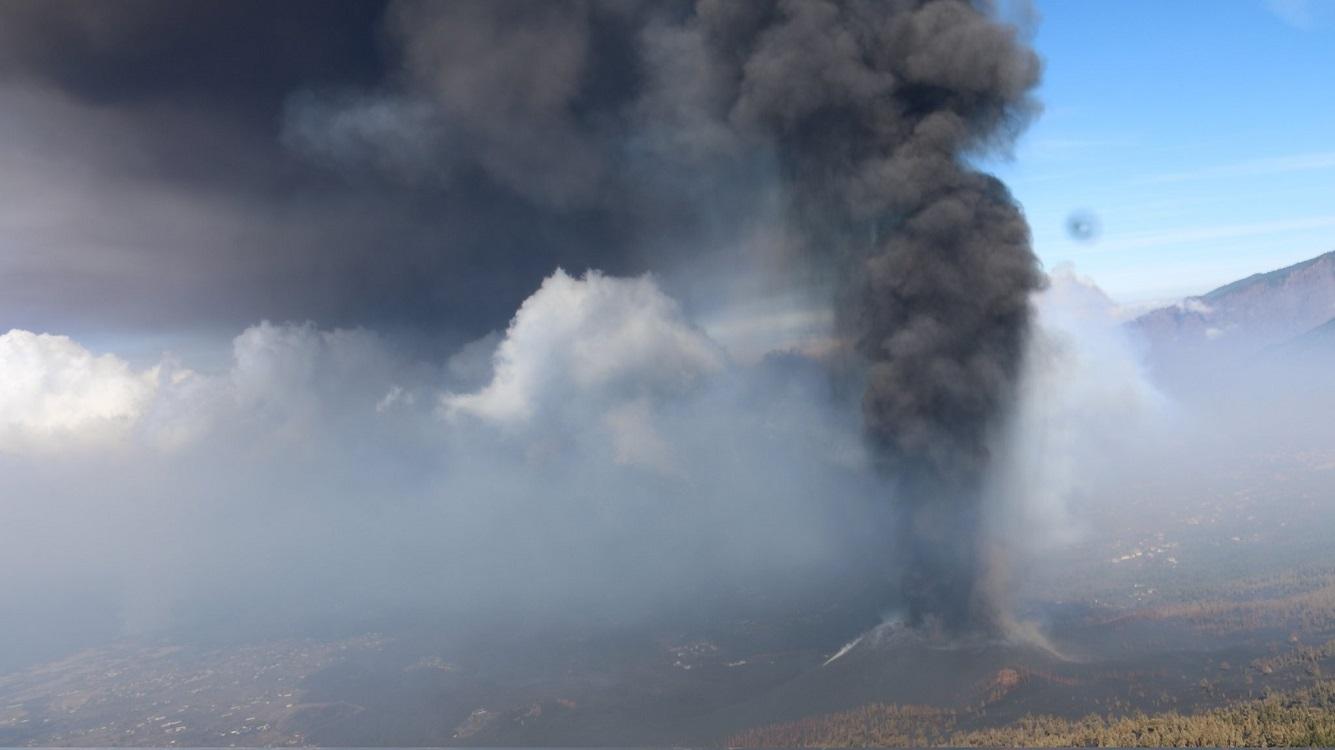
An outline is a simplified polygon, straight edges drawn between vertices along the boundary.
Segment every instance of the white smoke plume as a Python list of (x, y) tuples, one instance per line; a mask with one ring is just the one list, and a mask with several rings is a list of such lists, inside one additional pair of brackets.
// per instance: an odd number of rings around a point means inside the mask
[[(511, 614), (573, 618), (640, 617), (737, 585), (826, 585), (852, 558), (878, 553), (868, 529), (880, 508), (858, 436), (856, 406), (832, 399), (822, 368), (799, 357), (739, 366), (647, 277), (621, 279), (590, 272), (579, 278), (557, 271), (521, 306), (505, 335), (466, 347), (444, 367), (413, 360), (375, 332), (264, 322), (245, 330), (233, 340), (231, 361), (223, 371), (191, 371), (170, 357), (138, 371), (113, 354), (95, 354), (68, 338), (12, 330), (0, 340), (6, 377), (0, 407), (5, 452), (0, 455), (0, 566), (15, 569), (39, 558), (55, 561), (37, 579), (0, 582), (0, 598), (42, 597), (52, 616), (78, 608), (109, 632), (150, 631), (189, 625), (238, 608), (265, 622), (324, 617), (333, 620), (380, 608), (462, 612), (471, 622)], [(481, 378), (474, 363), (491, 346), (491, 373)]]

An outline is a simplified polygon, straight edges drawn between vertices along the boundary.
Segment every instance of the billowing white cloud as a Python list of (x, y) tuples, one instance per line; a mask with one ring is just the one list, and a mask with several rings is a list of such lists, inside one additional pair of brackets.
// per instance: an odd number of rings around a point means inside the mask
[(206, 376), (186, 368), (168, 355), (154, 367), (136, 370), (115, 354), (96, 355), (69, 337), (12, 330), (0, 337), (0, 451), (55, 450), (118, 441), (124, 447), (151, 449), (179, 449), (215, 431), (249, 421), (267, 437), (300, 439), (319, 434), (315, 424), (352, 412), (385, 411), (391, 404), (413, 404), (416, 395), (397, 380), (411, 376), (410, 367), (388, 350), (378, 336), (365, 330), (319, 330), (312, 324), (273, 324), (266, 321), (246, 329), (233, 340), (233, 360), (227, 371)]
[(393, 382), (400, 364), (376, 334), (362, 329), (319, 330), (311, 323), (278, 325), (265, 321), (246, 330), (233, 340), (233, 364), (227, 379), (235, 403), (243, 409), (262, 411), (271, 417), (302, 420), (328, 409), (359, 410), (374, 409), (397, 386), (402, 397), (403, 387)]
[(14, 329), (0, 336), (0, 450), (17, 450), (73, 443), (84, 444), (124, 436), (134, 427), (157, 390), (159, 370), (134, 371), (127, 362), (111, 354), (96, 355), (68, 337)]
[(592, 270), (579, 279), (558, 270), (518, 310), (494, 355), (494, 371), (490, 383), (474, 393), (446, 394), (441, 403), (447, 415), (468, 414), (501, 424), (522, 424), (547, 407), (568, 398), (620, 396), (622, 400), (683, 392), (709, 374), (722, 370), (726, 362), (724, 351), (701, 330), (686, 320), (676, 302), (662, 292), (650, 276), (626, 279), (608, 277)]

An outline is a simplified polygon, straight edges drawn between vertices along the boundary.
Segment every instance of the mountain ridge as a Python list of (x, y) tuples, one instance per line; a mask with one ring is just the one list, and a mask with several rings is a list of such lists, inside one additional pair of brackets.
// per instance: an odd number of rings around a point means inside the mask
[(1200, 295), (1144, 313), (1127, 324), (1146, 342), (1150, 367), (1167, 381), (1189, 382), (1203, 374), (1234, 366), (1256, 355), (1285, 346), (1335, 321), (1335, 251), (1330, 251), (1304, 261), (1270, 271), (1253, 274)]

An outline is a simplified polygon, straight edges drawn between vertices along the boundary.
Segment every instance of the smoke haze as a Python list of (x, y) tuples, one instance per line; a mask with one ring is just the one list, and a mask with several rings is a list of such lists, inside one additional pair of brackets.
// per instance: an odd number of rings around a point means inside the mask
[[(1069, 415), (1084, 403), (1084, 374), (1054, 378), (1051, 339), (1033, 335), (1033, 298), (1043, 284), (1021, 211), (1002, 184), (970, 166), (978, 156), (1004, 149), (1035, 114), (1040, 63), (1015, 29), (970, 2), (602, 2), (288, 3), (241, 46), (234, 39), (271, 8), (211, 2), (186, 15), (170, 3), (17, 3), (0, 10), (0, 116), (13, 149), (1, 154), (1, 336), (0, 455), (6, 497), (0, 562), (22, 571), (4, 593), (35, 603), (9, 629), (35, 636), (76, 608), (97, 634), (184, 627), (243, 605), (256, 622), (353, 619), (396, 609), (589, 622), (646, 618), (742, 589), (876, 591), (868, 610), (955, 632), (997, 630), (1008, 615), (996, 557), (1025, 558), (1015, 538), (1075, 536), (1063, 503), (1094, 448), (1077, 446), (1065, 469), (1035, 457), (1036, 408)], [(1131, 363), (1131, 352), (1110, 345), (1106, 356)], [(1056, 405), (1038, 393), (1074, 393)]]

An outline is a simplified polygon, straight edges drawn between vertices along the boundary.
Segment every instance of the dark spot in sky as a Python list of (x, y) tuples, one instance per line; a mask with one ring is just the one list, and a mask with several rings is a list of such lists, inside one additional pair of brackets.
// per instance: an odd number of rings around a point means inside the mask
[(1071, 213), (1066, 220), (1066, 232), (1072, 239), (1082, 242), (1092, 242), (1098, 239), (1101, 232), (1101, 224), (1097, 215), (1090, 211), (1082, 210)]

